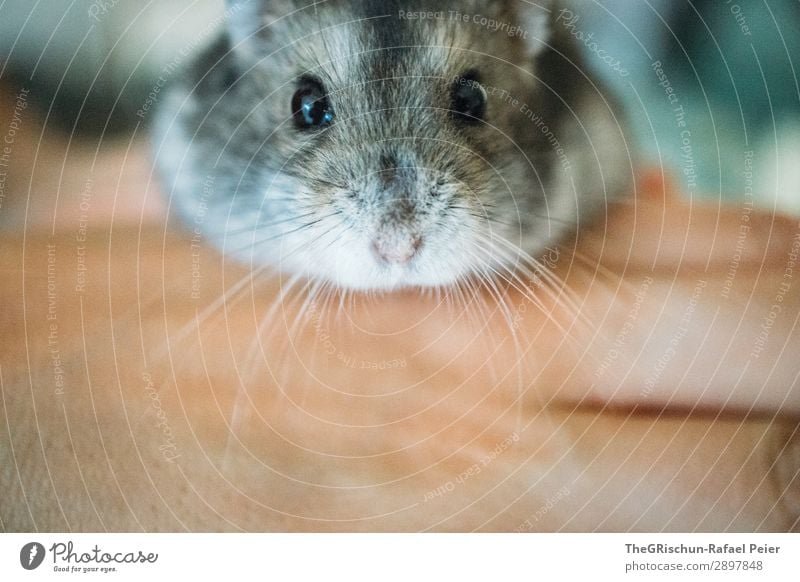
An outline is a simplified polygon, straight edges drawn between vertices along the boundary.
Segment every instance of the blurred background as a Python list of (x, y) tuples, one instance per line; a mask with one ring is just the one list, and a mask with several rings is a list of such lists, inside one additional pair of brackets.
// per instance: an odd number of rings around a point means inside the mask
[[(224, 0), (135, 1), (131, 0), (3, 0), (0, 9), (0, 231), (13, 232), (23, 228), (48, 227), (115, 216), (122, 220), (158, 220), (164, 202), (158, 193), (147, 151), (147, 114), (142, 105), (158, 102), (159, 77), (167, 81), (224, 26)], [(587, 64), (604, 77), (622, 102), (635, 131), (638, 152), (645, 163), (665, 166), (684, 195), (736, 202), (751, 201), (763, 207), (800, 214), (800, 0), (581, 0), (569, 2), (572, 13), (561, 20), (585, 45)]]

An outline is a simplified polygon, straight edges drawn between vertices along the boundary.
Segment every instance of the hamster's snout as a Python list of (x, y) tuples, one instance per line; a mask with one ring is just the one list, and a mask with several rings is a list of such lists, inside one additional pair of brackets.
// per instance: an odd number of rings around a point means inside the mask
[(418, 252), (422, 245), (423, 241), (420, 235), (405, 234), (403, 235), (390, 237), (380, 236), (375, 238), (372, 243), (372, 248), (375, 255), (379, 261), (387, 264), (395, 264), (400, 265), (409, 263)]
[(403, 265), (409, 263), (418, 253), (422, 245), (423, 239), (419, 231), (420, 217), (414, 200), (408, 195), (389, 195), (379, 204), (381, 217), (374, 229), (371, 244), (373, 253), (379, 263), (389, 265)]
[(370, 253), (378, 265), (383, 267), (406, 266), (419, 256), (424, 240), (425, 229), (429, 228), (430, 194), (431, 173), (421, 167), (415, 154), (411, 151), (391, 149), (381, 154), (375, 171), (364, 178), (362, 209), (367, 217), (365, 232)]

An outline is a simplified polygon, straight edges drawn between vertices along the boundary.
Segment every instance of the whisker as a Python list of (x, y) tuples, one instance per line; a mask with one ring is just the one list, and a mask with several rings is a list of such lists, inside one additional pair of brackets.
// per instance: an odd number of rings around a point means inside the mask
[(334, 212), (310, 222), (301, 225), (293, 229), (276, 234), (270, 236), (259, 240), (252, 241), (247, 245), (235, 250), (226, 250), (226, 252), (237, 254), (249, 248), (255, 249), (257, 247), (263, 245), (291, 234), (293, 234), (312, 227), (319, 223), (340, 213), (340, 211), (336, 211)]
[[(584, 314), (582, 308), (583, 302), (571, 288), (543, 263), (539, 261), (502, 237), (496, 237), (493, 242), (498, 242), (506, 248), (505, 258), (509, 260), (508, 252), (512, 254), (511, 259), (515, 264), (515, 268), (536, 282), (542, 280), (552, 286), (552, 290), (544, 286), (543, 289), (557, 302), (562, 295), (566, 303), (567, 307), (573, 311), (575, 316), (579, 317), (590, 330), (594, 330), (594, 323)], [(532, 264), (533, 269), (524, 263)], [(502, 250), (496, 249), (499, 253), (503, 254)], [(553, 294), (557, 291), (558, 295)]]

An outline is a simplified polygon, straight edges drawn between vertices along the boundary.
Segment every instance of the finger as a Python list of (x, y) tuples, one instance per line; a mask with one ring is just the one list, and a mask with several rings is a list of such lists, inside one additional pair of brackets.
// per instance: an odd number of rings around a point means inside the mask
[(789, 248), (800, 235), (800, 221), (768, 212), (755, 210), (752, 206), (723, 206), (672, 198), (663, 200), (643, 199), (610, 207), (607, 222), (599, 224), (585, 235), (581, 235), (580, 250), (619, 272), (639, 269), (728, 270), (732, 265), (745, 270), (759, 269), (780, 264)]

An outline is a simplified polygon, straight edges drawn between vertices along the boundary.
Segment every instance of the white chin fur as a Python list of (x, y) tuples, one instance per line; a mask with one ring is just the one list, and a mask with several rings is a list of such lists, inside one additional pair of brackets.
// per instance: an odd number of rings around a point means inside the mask
[(312, 250), (304, 257), (298, 256), (298, 260), (287, 259), (281, 262), (280, 269), (292, 272), (302, 272), (312, 278), (329, 281), (343, 288), (364, 291), (389, 291), (412, 287), (439, 287), (453, 284), (470, 269), (467, 265), (454, 265), (452, 259), (447, 260), (447, 268), (442, 268), (442, 261), (435, 258), (436, 252), (423, 250), (409, 264), (399, 265), (387, 265), (376, 260), (363, 243), (357, 251), (355, 245), (343, 244), (334, 244), (324, 251), (316, 253)]
[(289, 276), (298, 274), (311, 279), (329, 282), (343, 288), (361, 291), (389, 291), (407, 288), (432, 288), (452, 285), (471, 272), (472, 265), (466, 256), (458, 257), (449, 253), (444, 257), (437, 253), (435, 248), (422, 249), (417, 257), (403, 265), (389, 265), (379, 262), (369, 250), (368, 243), (354, 238), (316, 245), (307, 239), (288, 235), (283, 241), (279, 241), (257, 253), (248, 242), (252, 242), (252, 234), (228, 238), (225, 244), (226, 250), (248, 248), (250, 249), (232, 254), (237, 260), (254, 268), (266, 267)]
[[(477, 252), (478, 243), (467, 235), (469, 228), (462, 229), (460, 235), (429, 236), (419, 254), (406, 264), (387, 264), (378, 260), (370, 249), (369, 241), (354, 233), (343, 233), (336, 241), (325, 238), (325, 232), (332, 232), (329, 225), (322, 226), (320, 232), (306, 232), (302, 234), (288, 232), (282, 237), (275, 232), (266, 245), (253, 245), (254, 234), (240, 231), (247, 219), (240, 219), (241, 224), (230, 224), (230, 231), (240, 233), (225, 238), (221, 251), (256, 270), (266, 269), (292, 276), (296, 275), (321, 282), (327, 282), (341, 288), (362, 291), (390, 291), (411, 288), (440, 288), (453, 285), (475, 273), (486, 273), (496, 270), (505, 271), (509, 261), (524, 260), (516, 253), (484, 246)], [(512, 244), (543, 249), (549, 240), (558, 239), (563, 233), (568, 216), (574, 207), (567, 199), (565, 204), (552, 206), (551, 210), (566, 216), (559, 222), (542, 221), (530, 229), (542, 234), (541, 238), (530, 235), (526, 241), (515, 240)]]

